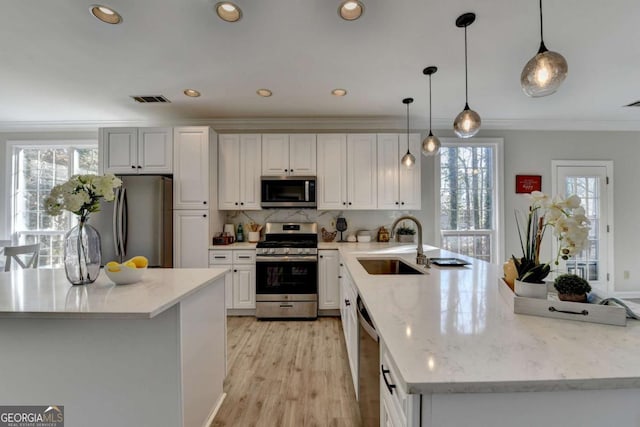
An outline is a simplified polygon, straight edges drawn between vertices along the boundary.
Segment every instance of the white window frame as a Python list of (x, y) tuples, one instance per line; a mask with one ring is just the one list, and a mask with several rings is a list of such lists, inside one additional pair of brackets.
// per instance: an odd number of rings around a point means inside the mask
[[(77, 140), (77, 139), (50, 139), (45, 140), (10, 140), (6, 142), (5, 165), (5, 189), (6, 199), (4, 200), (5, 206), (5, 228), (11, 239), (17, 238), (15, 229), (14, 231), (13, 215), (15, 204), (15, 196), (14, 192), (15, 186), (15, 180), (14, 169), (15, 163), (14, 150), (17, 148), (67, 148), (71, 146), (76, 147), (93, 147), (98, 148), (98, 140), (84, 139)], [(51, 234), (56, 234), (59, 232), (51, 232)]]
[[(614, 243), (614, 227), (613, 223), (614, 219), (614, 200), (613, 195), (614, 191), (613, 182), (613, 160), (552, 160), (552, 194), (564, 193), (564, 188), (561, 192), (558, 187), (558, 175), (557, 171), (559, 167), (604, 167), (608, 181), (606, 184), (606, 201), (607, 205), (606, 220), (606, 225), (610, 228), (606, 235), (606, 248), (607, 252), (606, 263), (606, 269), (603, 282), (606, 283), (606, 289), (600, 289), (608, 294), (615, 294)], [(553, 254), (557, 249), (557, 244), (554, 240), (553, 245)]]
[[(443, 147), (469, 146), (488, 147), (494, 148), (495, 157), (494, 159), (496, 167), (495, 173), (494, 200), (494, 215), (495, 229), (491, 241), (492, 246), (491, 251), (492, 256), (491, 263), (499, 263), (504, 257), (504, 187), (504, 142), (503, 138), (474, 138), (466, 140), (462, 140), (457, 138), (440, 138)], [(434, 225), (436, 246), (441, 247), (442, 243), (441, 238), (440, 216), (441, 200), (440, 195), (441, 177), (440, 156), (434, 161), (434, 207), (435, 211), (434, 218)], [(469, 235), (476, 233), (476, 231), (468, 230)]]

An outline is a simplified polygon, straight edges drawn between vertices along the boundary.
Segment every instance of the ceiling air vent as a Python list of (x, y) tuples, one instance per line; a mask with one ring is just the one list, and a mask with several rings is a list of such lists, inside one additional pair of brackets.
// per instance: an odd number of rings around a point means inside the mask
[(631, 103), (625, 106), (628, 107), (640, 107), (640, 100), (638, 101), (636, 101)]
[(136, 102), (141, 103), (171, 103), (168, 99), (161, 95), (148, 95), (146, 96), (131, 96)]

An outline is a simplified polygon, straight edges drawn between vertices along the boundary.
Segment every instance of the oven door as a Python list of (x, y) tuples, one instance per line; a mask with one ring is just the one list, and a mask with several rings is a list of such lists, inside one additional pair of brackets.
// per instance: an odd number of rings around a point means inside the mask
[(281, 301), (285, 300), (308, 301), (317, 301), (317, 256), (257, 256), (256, 261), (256, 301)]

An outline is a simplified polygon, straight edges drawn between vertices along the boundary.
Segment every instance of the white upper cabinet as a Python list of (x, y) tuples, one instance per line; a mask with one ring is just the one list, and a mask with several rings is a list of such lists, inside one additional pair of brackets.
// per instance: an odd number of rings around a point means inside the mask
[(377, 193), (379, 209), (396, 209), (419, 210), (421, 206), (421, 157), (420, 134), (409, 134), (410, 151), (416, 158), (416, 164), (410, 169), (401, 164), (400, 160), (407, 150), (407, 134), (379, 134), (377, 141), (377, 163), (378, 181)]
[(174, 129), (174, 209), (209, 209), (209, 150), (210, 138), (214, 132), (208, 127), (180, 127)]
[(339, 209), (375, 209), (377, 205), (377, 161), (376, 134), (320, 134), (318, 138), (318, 172), (317, 177), (318, 209), (334, 210)]
[(346, 154), (347, 152), (347, 138), (346, 134), (318, 134), (317, 139), (317, 205), (318, 209), (333, 210), (345, 209), (347, 196), (347, 178), (346, 174), (347, 162)]
[(262, 158), (261, 153), (261, 134), (220, 134), (219, 138), (218, 199), (219, 210), (260, 210), (260, 175), (261, 171), (260, 164)]
[(173, 170), (172, 164), (173, 154), (173, 137), (172, 128), (101, 128), (99, 134), (99, 156), (103, 173), (122, 174), (171, 174)]
[(173, 210), (174, 253), (173, 268), (207, 268), (208, 264), (209, 228), (208, 210)]
[(262, 175), (267, 176), (278, 176), (295, 175), (300, 176), (316, 174), (316, 134), (262, 134)]

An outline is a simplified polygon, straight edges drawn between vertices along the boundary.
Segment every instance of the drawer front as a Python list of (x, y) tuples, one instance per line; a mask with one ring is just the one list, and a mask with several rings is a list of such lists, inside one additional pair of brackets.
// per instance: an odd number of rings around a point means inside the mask
[(241, 264), (255, 264), (256, 252), (253, 250), (233, 250), (233, 261), (234, 265)]
[[(386, 400), (389, 412), (394, 415), (391, 416), (401, 423), (401, 425), (407, 425), (408, 405), (408, 395), (401, 388), (399, 384), (399, 375), (390, 361), (385, 348), (381, 353), (381, 369), (380, 386), (382, 398)], [(395, 385), (390, 393), (389, 386)], [(384, 368), (384, 374), (382, 370)]]
[(229, 265), (233, 263), (233, 251), (229, 250), (209, 250), (209, 265)]

